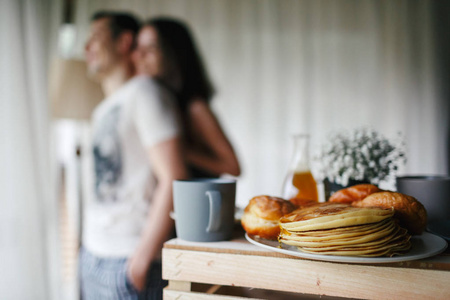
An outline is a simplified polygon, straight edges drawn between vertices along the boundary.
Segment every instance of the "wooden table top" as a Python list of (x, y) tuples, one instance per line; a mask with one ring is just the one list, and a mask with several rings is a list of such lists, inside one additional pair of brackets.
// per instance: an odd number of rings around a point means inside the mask
[[(189, 289), (191, 283), (201, 283), (225, 286), (232, 286), (294, 293), (368, 299), (422, 299), (426, 298), (441, 299), (450, 299), (450, 255), (449, 250), (433, 257), (410, 261), (378, 264), (330, 262), (306, 259), (275, 252), (252, 244), (245, 239), (243, 232), (238, 232), (231, 241), (203, 243), (186, 241), (179, 239), (173, 239), (165, 243), (163, 250), (163, 278), (169, 280), (169, 288), (165, 291), (166, 299), (177, 299), (178, 296), (192, 293)], [(217, 299), (196, 295), (187, 299)], [(180, 283), (183, 289), (172, 288)]]
[[(168, 249), (175, 249), (196, 251), (218, 253), (239, 254), (253, 256), (264, 256), (284, 258), (306, 260), (302, 258), (268, 250), (252, 244), (245, 239), (243, 230), (237, 230), (232, 239), (228, 241), (214, 242), (191, 242), (178, 239), (173, 239), (165, 243), (164, 247)], [(363, 264), (359, 265), (386, 266), (393, 267), (414, 268), (450, 271), (450, 248), (447, 248), (444, 252), (438, 255), (423, 259), (402, 262)]]

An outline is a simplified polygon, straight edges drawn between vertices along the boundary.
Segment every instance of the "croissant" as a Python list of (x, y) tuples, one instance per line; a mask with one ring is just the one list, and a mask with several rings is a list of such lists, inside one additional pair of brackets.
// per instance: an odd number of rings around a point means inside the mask
[(371, 184), (359, 184), (346, 188), (342, 189), (336, 192), (332, 195), (328, 201), (330, 202), (350, 204), (355, 201), (358, 201), (363, 199), (369, 195), (375, 193), (383, 191), (376, 186)]
[(351, 206), (360, 207), (369, 207), (392, 208), (394, 209), (394, 217), (398, 219), (401, 226), (407, 229), (412, 234), (421, 234), (425, 228), (427, 223), (427, 213), (425, 207), (418, 200), (411, 196), (400, 193), (388, 191), (375, 193), (368, 196), (362, 200), (353, 202)]

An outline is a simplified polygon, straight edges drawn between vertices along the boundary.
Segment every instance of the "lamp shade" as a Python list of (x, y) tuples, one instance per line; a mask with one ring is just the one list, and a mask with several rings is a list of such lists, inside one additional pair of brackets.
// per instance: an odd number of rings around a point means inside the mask
[(100, 84), (91, 79), (87, 75), (87, 68), (84, 60), (74, 59), (61, 59), (59, 58), (53, 61), (50, 71), (49, 84), (49, 92), (51, 104), (51, 110), (53, 119), (54, 118), (89, 119), (93, 110), (99, 102), (101, 102), (104, 96)]

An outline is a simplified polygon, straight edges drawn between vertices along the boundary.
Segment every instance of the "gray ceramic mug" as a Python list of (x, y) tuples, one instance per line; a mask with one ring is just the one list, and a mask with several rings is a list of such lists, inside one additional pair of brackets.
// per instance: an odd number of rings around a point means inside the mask
[(420, 176), (401, 176), (396, 178), (397, 191), (414, 197), (424, 205), (427, 211), (428, 217), (428, 223), (439, 220), (450, 220), (450, 176), (419, 175)]
[(174, 180), (173, 185), (174, 215), (176, 232), (178, 238), (188, 241), (204, 242), (208, 242), (229, 240), (232, 235), (234, 227), (234, 219), (236, 188), (236, 181), (228, 179), (195, 179), (191, 180)]

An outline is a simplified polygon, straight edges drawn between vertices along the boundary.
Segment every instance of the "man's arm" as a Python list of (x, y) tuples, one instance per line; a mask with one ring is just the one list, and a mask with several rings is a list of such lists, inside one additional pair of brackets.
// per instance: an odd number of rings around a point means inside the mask
[(146, 225), (143, 230), (140, 242), (134, 254), (129, 258), (128, 265), (128, 276), (135, 287), (139, 290), (144, 289), (146, 276), (152, 261), (159, 256), (163, 244), (167, 239), (172, 230), (174, 221), (168, 215), (173, 208), (172, 191), (172, 184), (173, 180), (187, 178), (187, 172), (181, 153), (180, 142), (178, 138), (173, 138), (152, 147), (148, 150), (149, 158), (157, 180), (157, 184), (153, 196), (151, 209), (147, 217)]

